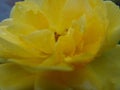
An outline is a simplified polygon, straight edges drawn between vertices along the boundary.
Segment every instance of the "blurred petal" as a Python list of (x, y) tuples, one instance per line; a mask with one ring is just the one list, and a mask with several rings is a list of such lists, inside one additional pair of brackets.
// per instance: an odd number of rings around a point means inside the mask
[(82, 68), (78, 70), (79, 69), (72, 71), (65, 72), (63, 71), (50, 71), (46, 72), (44, 71), (39, 73), (36, 79), (35, 86), (35, 90), (41, 90), (39, 89), (44, 90), (101, 90), (101, 85), (100, 87), (101, 83), (99, 79), (98, 79), (96, 75), (91, 69), (86, 67), (87, 68), (83, 67), (85, 68)]
[(107, 30), (108, 28), (108, 34), (106, 42), (105, 40), (106, 46), (106, 48), (110, 48), (114, 46), (119, 42), (120, 38), (120, 10), (119, 6), (115, 5), (116, 4), (111, 1), (105, 1), (105, 6), (106, 4), (108, 16), (109, 24)]
[(6, 19), (1, 22), (0, 23), (0, 27), (3, 26), (7, 26), (13, 22), (12, 18), (7, 18), (9, 19)]
[(103, 89), (101, 90), (119, 90), (120, 88), (120, 64), (119, 66), (120, 62), (120, 47), (119, 45), (117, 46), (111, 50), (104, 53), (99, 58), (95, 58), (98, 60), (94, 60), (90, 65), (96, 74), (100, 79), (102, 81)]
[(0, 67), (0, 89), (5, 90), (33, 90), (34, 81), (35, 77), (34, 79), (34, 74), (28, 72), (19, 66), (14, 64), (8, 63), (4, 64), (1, 64)]

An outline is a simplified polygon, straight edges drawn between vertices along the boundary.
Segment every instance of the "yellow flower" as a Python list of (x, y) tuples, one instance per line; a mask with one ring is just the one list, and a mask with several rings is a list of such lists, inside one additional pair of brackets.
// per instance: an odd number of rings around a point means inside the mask
[(119, 66), (120, 60), (120, 46), (117, 44), (120, 39), (120, 11), (118, 6), (113, 3), (109, 1), (95, 0), (27, 0), (16, 3), (11, 12), (10, 18), (5, 20), (0, 23), (0, 55), (1, 59), (0, 60), (3, 64), (0, 65), (0, 89), (3, 90), (119, 90), (120, 88), (120, 64)]

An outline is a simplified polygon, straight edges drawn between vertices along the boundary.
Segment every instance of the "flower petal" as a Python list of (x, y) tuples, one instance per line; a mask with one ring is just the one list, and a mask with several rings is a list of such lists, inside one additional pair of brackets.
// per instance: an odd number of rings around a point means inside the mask
[(5, 57), (8, 58), (9, 56), (9, 58), (24, 57), (25, 58), (26, 57), (30, 57), (30, 53), (31, 53), (32, 56), (32, 52), (27, 51), (29, 50), (25, 49), (25, 47), (22, 47), (25, 45), (22, 45), (22, 43), (18, 38), (7, 31), (5, 30), (0, 30), (0, 52), (1, 50), (0, 55), (1, 57)]
[(56, 44), (56, 49), (59, 53), (60, 50), (63, 54), (64, 53), (65, 56), (72, 56), (74, 54), (75, 48), (75, 44), (72, 36), (68, 34), (64, 35), (66, 36), (61, 36), (58, 40)]
[(49, 27), (48, 26), (48, 22), (46, 18), (43, 14), (39, 9), (39, 8), (36, 4), (29, 2), (17, 2), (13, 9), (12, 8), (11, 15), (11, 19), (12, 17), (15, 21), (27, 24), (32, 26), (38, 29), (41, 29)]
[(96, 74), (101, 80), (102, 81), (103, 89), (101, 90), (111, 90), (109, 89), (114, 90), (119, 90), (120, 88), (120, 46), (117, 46), (111, 50), (104, 53), (99, 58), (95, 58), (98, 60), (94, 60), (90, 65)]
[(55, 40), (54, 33), (52, 31), (48, 30), (39, 30), (41, 31), (37, 31), (32, 33), (28, 35), (24, 38), (26, 41), (27, 42), (31, 45), (36, 48), (42, 53), (50, 54), (54, 51), (55, 45)]
[(25, 70), (19, 66), (14, 64), (8, 63), (4, 64), (1, 64), (0, 67), (0, 89), (3, 90), (33, 90), (34, 81), (35, 77), (34, 79), (34, 74), (32, 73), (30, 73)]
[(32, 50), (30, 46), (29, 46), (25, 43), (23, 42), (22, 38), (19, 38), (21, 37), (14, 35), (16, 34), (13, 34), (8, 30), (7, 29), (8, 26), (4, 25), (2, 26), (0, 26), (0, 52), (1, 50), (0, 55), (2, 57), (4, 57), (9, 58), (7, 57), (12, 58), (19, 58), (17, 57), (21, 58), (20, 57), (24, 58), (29, 57), (35, 57), (33, 56), (38, 57), (40, 56), (38, 54), (37, 51)]
[(80, 67), (78, 71), (78, 69), (73, 71), (63, 72), (65, 71), (51, 71), (43, 72), (45, 71), (38, 73), (38, 75), (36, 79), (35, 90), (41, 90), (39, 89), (46, 90), (70, 90), (68, 89), (73, 90), (101, 90), (100, 87), (101, 83), (94, 72), (91, 69), (87, 68), (83, 67), (85, 68), (81, 68), (80, 70)]
[(80, 67), (78, 66), (75, 70), (66, 72), (62, 71), (44, 71), (39, 73), (36, 79), (36, 85), (35, 83), (36, 90), (42, 89), (44, 90), (49, 89), (64, 90), (68, 89), (87, 90), (111, 90), (109, 89), (115, 90), (119, 90), (120, 88), (120, 67), (119, 63), (120, 57), (120, 46), (117, 46), (117, 47), (110, 51), (106, 53), (95, 61), (93, 62), (89, 65), (84, 67)]
[(27, 35), (31, 33), (36, 30), (34, 27), (27, 24), (25, 24), (18, 22), (15, 21), (11, 18), (7, 18), (9, 19), (6, 19), (1, 22), (0, 21), (0, 25), (1, 29), (2, 27), (6, 28), (7, 31), (13, 34), (17, 35), (21, 37), (22, 36)]
[(105, 1), (105, 4), (107, 8), (108, 18), (109, 22), (108, 26), (107, 30), (108, 28), (108, 34), (106, 42), (105, 40), (106, 44), (106, 48), (110, 48), (114, 46), (119, 42), (120, 38), (120, 10), (119, 6), (118, 6), (114, 3), (111, 1)]
[(8, 61), (16, 63), (19, 65), (20, 65), (25, 68), (31, 71), (35, 72), (38, 71), (36, 72), (41, 71), (50, 71), (48, 70), (57, 71), (69, 71), (73, 70), (72, 66), (71, 66), (68, 64), (64, 62), (61, 61), (64, 59), (59, 53), (59, 55), (55, 54), (52, 55), (48, 57), (48, 55), (46, 59), (46, 56), (43, 55), (43, 58), (33, 59), (8, 59)]
[(64, 5), (66, 1), (67, 0), (56, 0), (58, 1), (54, 0), (25, 0), (29, 2), (30, 1), (35, 2), (37, 4), (39, 4), (37, 5), (41, 8), (39, 9), (42, 10), (45, 15), (46, 15), (50, 25), (50, 28), (55, 29), (55, 32), (57, 30), (58, 32), (58, 26), (60, 25), (61, 17), (62, 12), (61, 14), (63, 7), (64, 9)]

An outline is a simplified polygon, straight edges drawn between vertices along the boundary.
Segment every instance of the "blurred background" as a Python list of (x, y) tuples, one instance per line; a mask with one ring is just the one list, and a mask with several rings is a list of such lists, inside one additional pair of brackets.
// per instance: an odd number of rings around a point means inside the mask
[[(9, 17), (10, 11), (13, 6), (15, 3), (15, 2), (19, 1), (23, 1), (21, 0), (0, 0), (0, 21), (2, 21), (4, 19)], [(118, 5), (120, 6), (120, 0), (111, 0), (114, 2)]]
[(0, 0), (0, 21), (4, 19), (9, 17), (9, 14), (11, 9), (15, 3), (17, 1), (21, 1), (23, 0)]

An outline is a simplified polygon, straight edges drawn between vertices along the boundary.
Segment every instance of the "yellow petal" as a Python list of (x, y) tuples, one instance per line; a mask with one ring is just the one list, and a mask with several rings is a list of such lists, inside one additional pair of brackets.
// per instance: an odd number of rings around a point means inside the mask
[(9, 19), (6, 19), (1, 22), (0, 23), (0, 28), (3, 28), (1, 29), (6, 28), (7, 31), (13, 34), (15, 34), (19, 36), (22, 36), (27, 35), (31, 33), (37, 29), (35, 28), (34, 27), (27, 24), (26, 24), (19, 22), (14, 21), (12, 18), (7, 18)]
[(31, 57), (32, 54), (32, 58), (33, 57), (37, 55), (37, 56), (39, 55), (35, 52), (37, 51), (33, 52), (32, 53), (33, 49), (32, 51), (29, 49), (28, 50), (29, 46), (26, 46), (19, 37), (11, 33), (6, 30), (6, 27), (4, 27), (0, 26), (0, 55), (1, 57), (12, 58), (25, 57), (23, 58), (27, 57)]
[(25, 37), (26, 42), (27, 42), (31, 45), (38, 49), (41, 53), (51, 54), (54, 50), (55, 46), (55, 40), (54, 33), (52, 31), (46, 30), (42, 30), (34, 32), (29, 35)]
[(80, 67), (78, 66), (75, 70), (66, 72), (62, 71), (47, 71), (49, 72), (44, 71), (39, 73), (36, 79), (36, 84), (35, 84), (36, 89), (40, 89), (40, 88), (44, 90), (50, 90), (48, 89), (63, 90), (73, 89), (82, 90), (119, 90), (120, 88), (120, 67), (119, 63), (120, 57), (120, 46), (118, 46), (112, 50), (105, 53), (102, 56), (98, 58), (96, 58), (97, 60), (89, 64), (88, 66), (78, 68)]
[(50, 56), (44, 56), (43, 54), (43, 57), (35, 59), (8, 59), (8, 61), (16, 63), (19, 65), (20, 65), (29, 70), (34, 72), (37, 71), (37, 72), (40, 71), (50, 71), (48, 70), (57, 71), (70, 71), (74, 68), (68, 64), (64, 62), (62, 62), (64, 58), (63, 57), (63, 56), (59, 54), (60, 55), (56, 54), (54, 54)]
[(41, 8), (39, 9), (42, 10), (45, 15), (46, 15), (48, 20), (49, 20), (50, 27), (53, 29), (58, 29), (58, 27), (60, 23), (61, 19), (62, 10), (64, 7), (64, 3), (65, 5), (66, 0), (56, 0), (58, 1), (54, 0), (25, 0), (29, 2), (30, 1), (35, 2), (37, 4), (39, 4), (37, 5)]
[(14, 64), (8, 63), (4, 64), (1, 64), (0, 67), (0, 89), (3, 90), (33, 90), (34, 84), (34, 78), (35, 80), (34, 75), (33, 73), (30, 73), (25, 70), (19, 66)]
[(96, 58), (97, 59), (90, 64), (90, 65), (98, 77), (101, 79), (103, 88), (102, 90), (111, 90), (109, 89), (114, 90), (119, 90), (120, 88), (120, 47), (119, 45), (117, 46), (111, 50), (104, 53), (100, 57)]
[(94, 14), (98, 15), (99, 18), (103, 20), (107, 20), (105, 19), (106, 17), (105, 8), (102, 0), (83, 0), (85, 1), (81, 0), (67, 0), (62, 13), (64, 14), (62, 14), (62, 18), (61, 25), (62, 29), (66, 29), (66, 28), (70, 27), (74, 19), (75, 20), (76, 20), (80, 18), (81, 16), (85, 15), (89, 17), (90, 15), (91, 17), (93, 13), (94, 16)]
[(114, 3), (111, 1), (105, 1), (106, 9), (107, 7), (108, 18), (109, 22), (108, 26), (107, 30), (108, 28), (108, 34), (107, 38), (105, 42), (106, 44), (106, 48), (110, 48), (114, 46), (119, 42), (120, 38), (120, 11), (119, 6), (118, 6)]
[[(100, 49), (103, 44), (103, 42), (105, 38), (106, 28), (105, 30), (106, 24), (103, 19), (102, 21), (101, 18), (102, 17), (100, 17), (95, 14), (95, 16), (93, 13), (93, 15), (89, 17), (86, 15), (81, 16), (80, 19), (77, 20), (72, 23), (72, 26), (70, 32), (73, 36), (72, 38), (75, 40), (76, 47), (75, 50), (75, 55), (66, 61), (71, 62), (83, 62), (81, 63), (85, 62), (86, 63), (92, 60), (96, 55)], [(95, 23), (96, 25), (94, 28)], [(69, 47), (71, 45), (70, 43)]]
[(74, 54), (75, 48), (75, 43), (73, 37), (71, 35), (67, 34), (68, 35), (60, 36), (60, 37), (57, 42), (56, 45), (56, 50), (58, 51), (62, 51), (60, 52), (64, 53), (65, 56), (72, 56)]
[(61, 54), (60, 56), (60, 52), (58, 56), (58, 54), (53, 54), (53, 55), (49, 57), (40, 64), (37, 68), (38, 69), (44, 70), (48, 70), (61, 71), (69, 71), (73, 70), (73, 67), (68, 64), (64, 62), (62, 62), (64, 58)]
[(15, 21), (27, 24), (32, 26), (38, 29), (41, 29), (49, 27), (48, 26), (48, 22), (46, 18), (43, 14), (39, 9), (39, 8), (36, 4), (29, 2), (17, 2), (15, 6), (14, 7), (11, 12), (11, 16)]
[(11, 24), (8, 24), (7, 31), (13, 34), (21, 37), (26, 35), (30, 34), (36, 30), (35, 28), (27, 24), (19, 23), (21, 22), (14, 22), (16, 21), (12, 22)]

